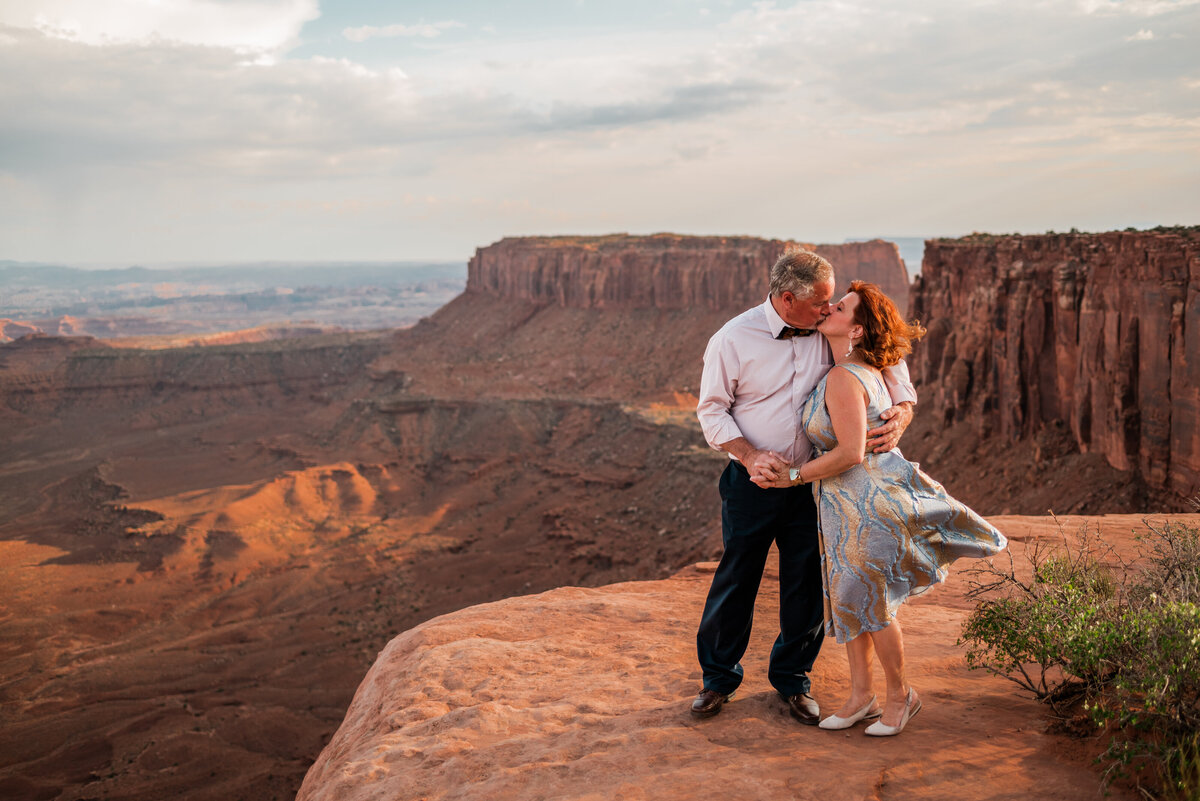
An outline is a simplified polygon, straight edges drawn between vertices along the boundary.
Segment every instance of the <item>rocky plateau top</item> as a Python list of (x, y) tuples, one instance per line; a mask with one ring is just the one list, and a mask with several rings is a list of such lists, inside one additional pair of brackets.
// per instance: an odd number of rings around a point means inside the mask
[(505, 297), (583, 308), (731, 309), (760, 303), (767, 293), (769, 268), (786, 249), (793, 247), (812, 249), (832, 262), (842, 287), (855, 278), (877, 283), (904, 306), (907, 296), (908, 276), (895, 244), (879, 240), (832, 245), (820, 245), (745, 237), (705, 237), (660, 234), (648, 236), (615, 235), (595, 237), (513, 237), (477, 250), (468, 267), (468, 291), (483, 292)]

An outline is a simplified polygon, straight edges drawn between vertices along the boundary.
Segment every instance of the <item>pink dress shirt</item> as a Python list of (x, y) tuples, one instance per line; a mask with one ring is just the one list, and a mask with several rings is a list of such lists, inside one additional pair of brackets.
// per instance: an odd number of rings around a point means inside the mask
[[(786, 324), (767, 299), (763, 304), (750, 309), (729, 321), (710, 339), (705, 352), (697, 414), (707, 441), (714, 448), (742, 436), (756, 448), (774, 451), (793, 466), (811, 459), (812, 446), (800, 423), (802, 407), (817, 384), (833, 366), (833, 357), (827, 339), (816, 333), (806, 337), (776, 339)], [(902, 362), (882, 372), (894, 403), (917, 400), (906, 364)]]

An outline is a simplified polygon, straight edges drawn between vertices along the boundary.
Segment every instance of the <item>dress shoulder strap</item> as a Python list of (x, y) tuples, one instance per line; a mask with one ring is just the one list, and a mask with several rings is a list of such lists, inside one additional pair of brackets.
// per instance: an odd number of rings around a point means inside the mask
[(887, 397), (887, 389), (881, 374), (876, 368), (865, 365), (851, 363), (838, 365), (852, 374), (862, 385), (871, 399), (878, 400), (881, 392)]

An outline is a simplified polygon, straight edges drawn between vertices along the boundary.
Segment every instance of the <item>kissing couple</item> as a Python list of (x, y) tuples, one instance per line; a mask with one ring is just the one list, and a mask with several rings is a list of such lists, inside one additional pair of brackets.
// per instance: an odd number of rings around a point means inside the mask
[[(856, 281), (836, 300), (833, 265), (815, 253), (799, 250), (786, 253), (772, 266), (768, 299), (727, 322), (707, 343), (697, 412), (707, 443), (731, 457), (719, 481), (724, 551), (711, 583), (696, 638), (704, 686), (690, 708), (698, 718), (717, 714), (743, 680), (740, 660), (748, 647), (755, 601), (772, 542), (779, 551), (780, 632), (771, 651), (768, 678), (800, 723), (841, 730), (867, 720), (866, 735), (898, 735), (922, 708), (922, 700), (905, 676), (903, 639), (897, 612), (905, 600), (943, 581), (954, 559), (995, 555), (1008, 544), (1003, 534), (947, 492), (895, 448), (913, 416), (916, 394), (903, 358), (925, 331), (918, 323), (905, 321), (893, 301), (875, 285)], [(835, 713), (822, 719), (809, 676), (826, 633), (846, 646), (851, 688)], [(873, 682), (876, 658), (884, 674), (885, 694), (881, 703)]]

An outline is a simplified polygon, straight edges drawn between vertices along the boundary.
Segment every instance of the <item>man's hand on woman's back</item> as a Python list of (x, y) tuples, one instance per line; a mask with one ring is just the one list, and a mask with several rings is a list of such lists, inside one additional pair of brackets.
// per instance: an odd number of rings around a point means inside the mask
[(875, 453), (882, 453), (894, 449), (898, 444), (901, 437), (913, 418), (913, 403), (905, 401), (881, 412), (881, 416), (886, 422), (882, 425), (867, 432), (868, 439), (867, 444), (868, 450)]

